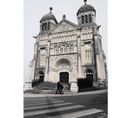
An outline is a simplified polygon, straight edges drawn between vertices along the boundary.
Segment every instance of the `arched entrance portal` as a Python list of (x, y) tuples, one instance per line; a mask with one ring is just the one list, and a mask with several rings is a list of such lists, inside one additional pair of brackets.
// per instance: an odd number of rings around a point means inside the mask
[(44, 81), (44, 73), (45, 72), (41, 71), (39, 73), (39, 81), (40, 83)]
[(69, 90), (70, 89), (69, 86), (69, 73), (67, 72), (60, 72), (59, 77), (60, 82), (63, 84), (64, 90)]
[(60, 72), (60, 82), (62, 82), (68, 84), (69, 82), (69, 73), (67, 72)]
[(89, 69), (87, 69), (86, 72), (86, 79), (90, 80), (89, 81), (89, 87), (92, 87), (93, 85), (93, 70)]
[(70, 60), (70, 59), (63, 57), (65, 58), (60, 58), (56, 61), (55, 66), (59, 73), (58, 76), (59, 80), (63, 85), (65, 90), (69, 90), (69, 82), (70, 74), (69, 76), (70, 72), (69, 74), (70, 70), (71, 68), (72, 70), (72, 64)]

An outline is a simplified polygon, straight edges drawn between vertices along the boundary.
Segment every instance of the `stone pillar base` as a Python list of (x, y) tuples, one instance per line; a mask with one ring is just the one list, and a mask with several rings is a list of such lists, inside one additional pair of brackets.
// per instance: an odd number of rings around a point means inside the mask
[(70, 91), (74, 92), (78, 92), (78, 89), (77, 82), (75, 81), (71, 82), (70, 83)]
[(24, 83), (24, 91), (27, 90), (32, 90), (33, 89), (32, 86), (32, 82), (28, 82), (28, 81)]
[(93, 87), (98, 87), (98, 82), (93, 82)]

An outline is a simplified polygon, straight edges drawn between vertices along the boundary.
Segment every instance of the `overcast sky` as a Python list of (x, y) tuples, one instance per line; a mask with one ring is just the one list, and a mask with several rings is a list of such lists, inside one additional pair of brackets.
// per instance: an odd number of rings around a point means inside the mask
[[(24, 0), (24, 79), (28, 79), (29, 70), (28, 65), (29, 67), (29, 63), (33, 58), (33, 50), (35, 41), (36, 40), (32, 37), (35, 36), (39, 33), (39, 28), (40, 24), (39, 22), (42, 17), (46, 14), (49, 13), (49, 7), (53, 6), (53, 11), (52, 11), (56, 18), (59, 23), (62, 19), (63, 14), (67, 15), (66, 16), (66, 19), (76, 24), (77, 24), (77, 18), (76, 14), (79, 8), (83, 5), (84, 5), (84, 0)], [(107, 56), (107, 0), (88, 0), (87, 3), (87, 4), (91, 4), (96, 10), (96, 21), (97, 25), (101, 25), (100, 32), (100, 33), (102, 37), (102, 41), (103, 49), (105, 52), (106, 58)]]

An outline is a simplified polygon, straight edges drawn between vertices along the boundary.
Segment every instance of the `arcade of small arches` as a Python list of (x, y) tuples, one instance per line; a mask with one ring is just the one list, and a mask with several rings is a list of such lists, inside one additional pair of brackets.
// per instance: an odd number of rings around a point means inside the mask
[(52, 37), (52, 42), (55, 42), (53, 41), (57, 42), (58, 41), (59, 42), (71, 40), (75, 40), (76, 37), (77, 39), (77, 35), (76, 34), (72, 34), (72, 35), (59, 36)]
[(81, 18), (81, 22), (82, 24), (87, 23), (92, 23), (92, 15), (90, 14), (88, 15), (82, 15)]
[(41, 25), (41, 31), (49, 30), (50, 28), (50, 22), (46, 23), (46, 22), (42, 24)]
[(74, 45), (70, 43), (64, 43), (66, 42), (62, 43), (59, 43), (54, 45), (54, 52), (57, 54), (61, 53), (74, 52)]

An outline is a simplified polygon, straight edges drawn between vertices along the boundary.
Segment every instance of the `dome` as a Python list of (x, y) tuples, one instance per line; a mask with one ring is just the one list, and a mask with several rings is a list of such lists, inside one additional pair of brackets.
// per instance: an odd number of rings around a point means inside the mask
[(52, 19), (56, 21), (57, 23), (57, 21), (54, 15), (53, 16), (53, 12), (52, 14), (51, 12), (43, 16), (41, 20), (40, 21), (40, 22), (46, 20)]
[(94, 7), (90, 5), (86, 4), (83, 6), (81, 6), (77, 13), (77, 15), (80, 13), (88, 11), (93, 11), (91, 10), (95, 11)]

